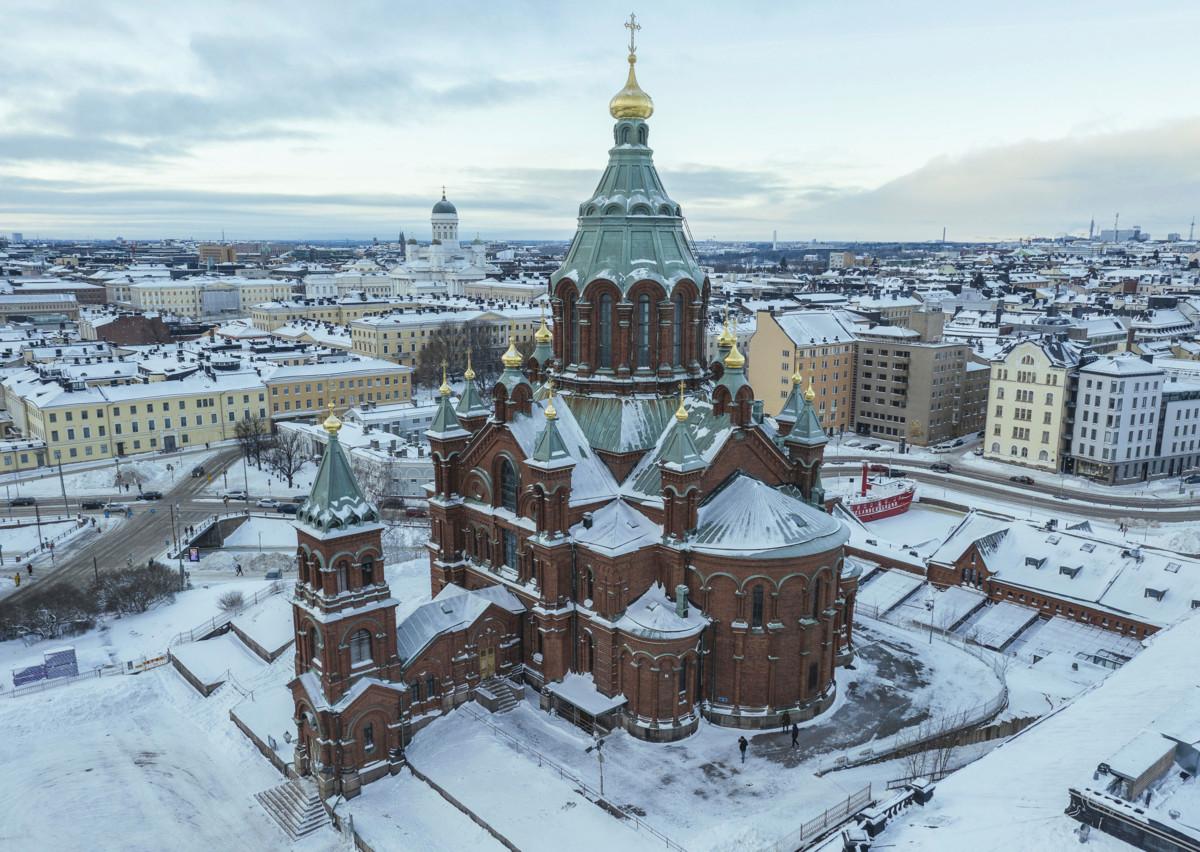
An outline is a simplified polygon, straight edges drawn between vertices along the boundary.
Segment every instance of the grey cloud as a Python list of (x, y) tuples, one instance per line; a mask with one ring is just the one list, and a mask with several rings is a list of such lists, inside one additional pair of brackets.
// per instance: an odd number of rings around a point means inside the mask
[(162, 156), (173, 152), (167, 145), (140, 145), (100, 138), (89, 138), (73, 135), (19, 132), (15, 133), (0, 133), (0, 162), (45, 161), (133, 163)]

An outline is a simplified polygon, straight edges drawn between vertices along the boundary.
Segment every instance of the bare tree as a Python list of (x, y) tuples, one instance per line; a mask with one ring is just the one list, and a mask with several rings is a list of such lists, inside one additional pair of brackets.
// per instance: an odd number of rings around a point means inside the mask
[[(446, 323), (434, 329), (418, 356), (414, 377), (416, 385), (435, 386), (440, 383), (443, 361), (450, 375), (459, 376), (466, 370), (468, 351), (479, 382), (485, 387), (490, 386), (503, 370), (501, 359), (509, 344), (507, 332), (495, 323), (477, 320), (463, 324)], [(533, 341), (527, 340), (515, 343), (525, 358), (533, 352)]]
[(252, 459), (261, 470), (263, 454), (267, 446), (270, 430), (269, 426), (264, 418), (247, 415), (235, 425), (235, 436), (243, 452), (247, 459)]
[(288, 489), (292, 488), (295, 475), (302, 470), (306, 462), (305, 443), (299, 432), (291, 429), (282, 429), (277, 435), (267, 455), (267, 460), (269, 468), (287, 481)]

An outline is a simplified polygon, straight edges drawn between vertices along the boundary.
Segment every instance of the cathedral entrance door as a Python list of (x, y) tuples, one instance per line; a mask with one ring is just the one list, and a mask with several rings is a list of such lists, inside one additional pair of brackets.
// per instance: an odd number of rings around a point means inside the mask
[(494, 647), (480, 650), (480, 675), (481, 679), (487, 679), (495, 675), (495, 649)]

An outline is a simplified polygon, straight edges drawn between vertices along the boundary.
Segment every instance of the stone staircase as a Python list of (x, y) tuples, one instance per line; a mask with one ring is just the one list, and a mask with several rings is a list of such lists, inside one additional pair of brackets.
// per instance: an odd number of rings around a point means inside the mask
[(502, 677), (494, 677), (480, 684), (476, 689), (476, 700), (492, 713), (502, 713), (510, 711), (517, 706), (524, 696), (524, 690), (522, 686)]
[(255, 794), (255, 798), (293, 842), (330, 824), (329, 818), (315, 786), (310, 780), (303, 778), (294, 778), (282, 784)]

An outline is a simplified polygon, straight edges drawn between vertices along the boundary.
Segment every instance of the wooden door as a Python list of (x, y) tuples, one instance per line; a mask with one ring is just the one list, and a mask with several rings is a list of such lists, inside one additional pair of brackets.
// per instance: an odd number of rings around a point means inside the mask
[(480, 651), (480, 675), (481, 679), (486, 679), (495, 675), (495, 648), (487, 648)]

